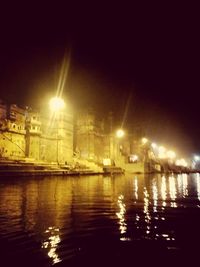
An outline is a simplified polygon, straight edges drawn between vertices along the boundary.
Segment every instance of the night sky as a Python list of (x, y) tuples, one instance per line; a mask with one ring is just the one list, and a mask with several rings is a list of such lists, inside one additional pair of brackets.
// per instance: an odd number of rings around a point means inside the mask
[(184, 4), (158, 5), (141, 3), (141, 6), (133, 4), (129, 6), (122, 2), (118, 5), (114, 2), (99, 5), (95, 3), (86, 5), (84, 0), (84, 5), (74, 1), (73, 5), (66, 4), (62, 6), (55, 1), (55, 6), (45, 5), (18, 4), (2, 7), (1, 23), (0, 62), (0, 85), (1, 91), (0, 98), (9, 102), (36, 107), (46, 104), (46, 100), (55, 93), (61, 67), (64, 57), (71, 61), (63, 95), (75, 108), (93, 105), (103, 116), (110, 110), (114, 110), (114, 117), (122, 122), (124, 128), (129, 127), (133, 124), (143, 123), (150, 138), (184, 152), (200, 152), (199, 101), (199, 88), (200, 84), (199, 75), (200, 44), (199, 37), (199, 20), (198, 7)]

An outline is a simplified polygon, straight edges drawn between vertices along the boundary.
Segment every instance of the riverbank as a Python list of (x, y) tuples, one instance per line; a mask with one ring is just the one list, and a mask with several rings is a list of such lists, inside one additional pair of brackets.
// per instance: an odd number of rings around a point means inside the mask
[(7, 161), (3, 160), (5, 161), (0, 161), (0, 177), (10, 177), (14, 176), (18, 177), (29, 176), (68, 176), (91, 175), (111, 175), (129, 173), (129, 174), (160, 173), (168, 174), (195, 173), (199, 173), (199, 170), (194, 170), (183, 168), (185, 169), (179, 169), (168, 171), (163, 171), (165, 172), (159, 171), (145, 171), (144, 164), (140, 166), (140, 168), (134, 165), (130, 164), (122, 167), (114, 166), (100, 166), (92, 162), (84, 160), (77, 161), (75, 164), (63, 165), (59, 165), (56, 163), (52, 163), (48, 164), (43, 162), (36, 162), (14, 161)]
[(123, 170), (119, 167), (114, 167), (116, 166), (109, 167), (97, 166), (93, 163), (87, 162), (76, 162), (76, 164), (66, 165), (58, 165), (57, 163), (53, 163), (49, 164), (42, 162), (35, 162), (13, 161), (0, 161), (0, 177), (21, 176), (65, 176), (92, 175), (97, 175), (112, 174), (123, 173)]

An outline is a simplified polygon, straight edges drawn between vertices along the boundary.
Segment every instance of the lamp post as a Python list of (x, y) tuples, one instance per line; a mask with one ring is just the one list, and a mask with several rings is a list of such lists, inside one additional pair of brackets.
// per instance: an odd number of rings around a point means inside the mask
[(59, 147), (58, 132), (58, 128), (60, 111), (64, 109), (65, 107), (65, 103), (63, 99), (59, 97), (54, 97), (52, 98), (51, 98), (49, 103), (51, 111), (53, 112), (53, 116), (57, 121), (57, 134), (56, 138), (57, 142), (57, 148), (56, 155), (57, 163), (59, 166)]

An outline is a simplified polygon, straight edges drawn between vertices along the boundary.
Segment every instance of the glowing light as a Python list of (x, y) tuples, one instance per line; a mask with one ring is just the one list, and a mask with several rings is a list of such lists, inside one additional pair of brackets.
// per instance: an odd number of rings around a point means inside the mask
[(119, 229), (121, 234), (122, 234), (126, 233), (127, 229), (127, 225), (125, 221), (126, 206), (123, 202), (124, 196), (122, 195), (121, 194), (118, 198), (118, 203), (120, 210), (117, 214), (116, 212), (116, 214), (119, 219), (119, 226), (120, 224)]
[(154, 212), (157, 212), (157, 207), (158, 195), (158, 191), (155, 180), (154, 179), (152, 187), (153, 195), (153, 202), (154, 200), (153, 204), (154, 202), (153, 208)]
[(200, 160), (200, 156), (196, 155), (195, 154), (194, 159), (195, 161), (199, 161)]
[(178, 167), (179, 166), (187, 167), (188, 165), (185, 159), (181, 158), (183, 159), (179, 159), (175, 161), (177, 162), (175, 163)]
[(122, 129), (118, 129), (116, 133), (116, 135), (118, 138), (122, 138), (125, 134), (125, 133)]
[(176, 193), (175, 180), (173, 176), (170, 176), (169, 179), (169, 186), (170, 196), (172, 200), (175, 200), (176, 196)]
[(109, 158), (104, 158), (103, 161), (103, 165), (106, 166), (111, 166), (112, 164), (111, 163), (111, 159)]
[(135, 181), (135, 186), (134, 184), (135, 190), (135, 197), (137, 201), (138, 198), (138, 181), (136, 176)]
[(169, 189), (170, 197), (172, 201), (171, 203), (171, 207), (177, 207), (177, 204), (175, 202), (177, 193), (176, 189), (175, 178), (172, 176), (170, 176), (169, 179)]
[(182, 174), (183, 186), (183, 197), (186, 198), (184, 197), (188, 196), (188, 182), (187, 175), (186, 174)]
[(144, 211), (143, 211), (145, 215), (145, 221), (147, 225), (146, 226), (146, 234), (150, 234), (149, 228), (150, 229), (151, 218), (149, 208), (149, 195), (147, 190), (145, 186), (144, 188)]
[(170, 159), (174, 159), (176, 157), (176, 153), (173, 151), (168, 151), (167, 153), (167, 157)]
[(129, 160), (131, 162), (137, 162), (139, 158), (138, 159), (138, 155), (130, 155)]
[(166, 156), (166, 148), (162, 146), (159, 147), (159, 152), (158, 157), (161, 158), (166, 158), (167, 154)]
[(54, 112), (56, 112), (60, 110), (64, 109), (65, 105), (65, 104), (64, 100), (58, 97), (53, 97), (50, 101), (49, 103), (50, 107), (50, 109)]
[(151, 145), (153, 149), (157, 148), (157, 144), (156, 143), (152, 143)]
[(197, 175), (196, 173), (196, 178), (197, 188), (197, 192), (198, 200), (200, 200), (200, 177), (199, 172)]
[(42, 243), (42, 247), (43, 249), (47, 249), (47, 255), (52, 259), (53, 263), (54, 264), (60, 262), (61, 260), (56, 252), (56, 247), (57, 249), (58, 244), (61, 240), (60, 239), (59, 233), (59, 229), (55, 227), (50, 227), (45, 231), (45, 235), (46, 234), (49, 236), (47, 240)]
[(178, 186), (178, 190), (179, 194), (182, 194), (182, 175), (180, 174), (178, 174), (177, 179)]
[(146, 138), (142, 138), (142, 144), (146, 144), (148, 141), (148, 139)]
[(167, 189), (166, 184), (166, 180), (165, 176), (162, 177), (161, 188), (161, 196), (163, 201), (162, 206), (165, 207), (166, 205), (166, 201), (167, 195), (166, 191)]

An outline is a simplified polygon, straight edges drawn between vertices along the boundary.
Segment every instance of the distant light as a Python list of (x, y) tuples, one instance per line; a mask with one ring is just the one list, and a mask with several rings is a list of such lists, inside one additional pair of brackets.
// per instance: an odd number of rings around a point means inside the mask
[(130, 155), (129, 157), (129, 161), (132, 162), (137, 162), (139, 158), (138, 159), (138, 155)]
[(142, 138), (142, 143), (145, 144), (149, 141), (148, 140), (147, 138)]
[(109, 158), (104, 158), (103, 161), (103, 165), (106, 166), (111, 166), (111, 159)]
[(157, 148), (157, 144), (156, 143), (153, 143), (151, 144), (152, 148), (155, 148), (153, 149)]
[(54, 97), (50, 100), (49, 104), (52, 111), (56, 112), (60, 110), (64, 109), (65, 105), (65, 103), (63, 99), (58, 97)]
[(116, 135), (118, 138), (122, 138), (124, 136), (125, 132), (121, 129), (119, 129), (118, 131), (117, 129)]
[(174, 159), (176, 157), (176, 153), (173, 151), (168, 151), (167, 153), (167, 157), (171, 159)]
[(186, 160), (182, 158), (183, 159), (179, 159), (175, 161), (177, 162), (175, 164), (178, 166), (188, 167), (186, 166), (188, 165), (186, 161)]
[(196, 155), (195, 154), (194, 159), (195, 161), (199, 161), (200, 160), (200, 156)]
[(162, 146), (161, 146), (157, 149), (159, 149), (159, 152), (158, 157), (162, 159), (166, 158), (167, 156), (166, 152), (166, 148)]

